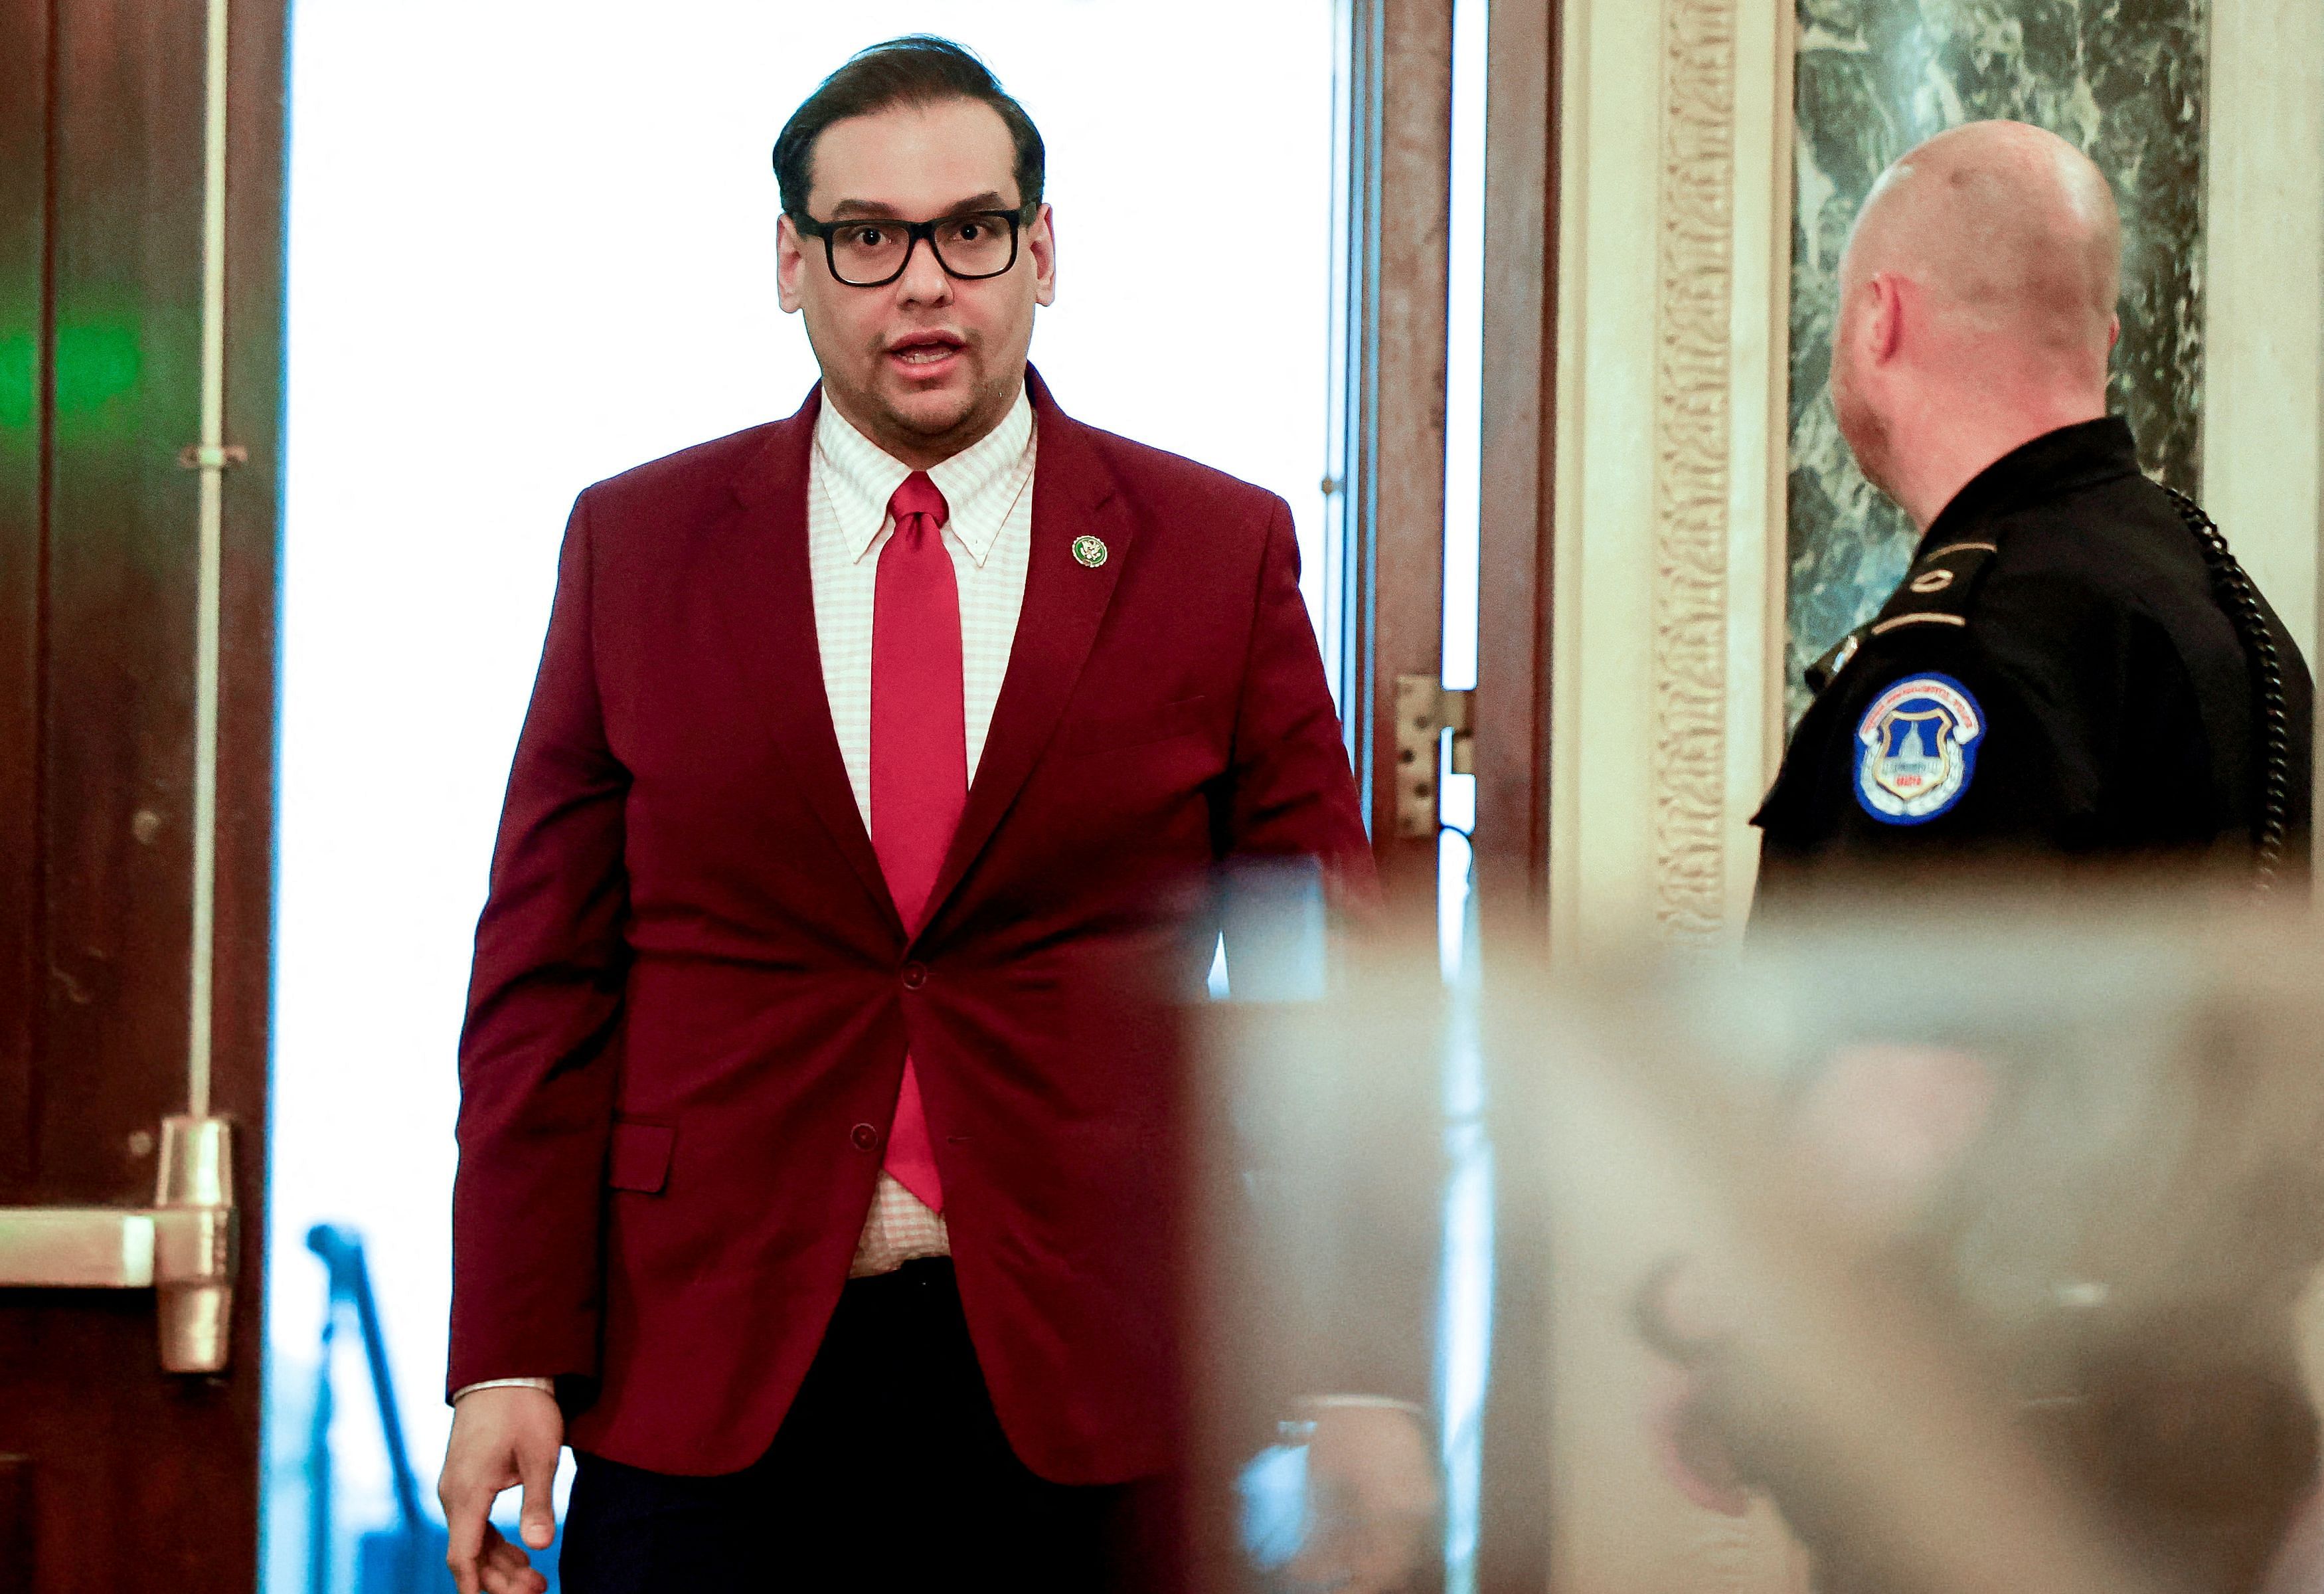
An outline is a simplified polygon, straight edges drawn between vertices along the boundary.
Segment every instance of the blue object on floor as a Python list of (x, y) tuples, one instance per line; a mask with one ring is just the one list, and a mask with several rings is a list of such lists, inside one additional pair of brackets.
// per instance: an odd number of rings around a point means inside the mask
[[(456, 1587), (445, 1562), (448, 1542), (446, 1526), (426, 1510), (402, 1431), (389, 1359), (360, 1236), (348, 1229), (319, 1223), (309, 1229), (306, 1243), (327, 1267), (328, 1288), (306, 1469), (309, 1487), (309, 1594), (331, 1594), (330, 1554), (335, 1537), (332, 1461), (329, 1441), (333, 1410), (331, 1375), (332, 1355), (341, 1308), (352, 1309), (362, 1340), (392, 1478), (398, 1521), (393, 1526), (363, 1534), (357, 1541), (355, 1594), (446, 1594)], [(548, 1582), (548, 1594), (558, 1594), (557, 1540), (546, 1552), (527, 1552)], [(499, 1523), (500, 1530), (513, 1541), (517, 1535), (513, 1523)]]
[[(415, 1540), (400, 1526), (363, 1534), (357, 1544), (355, 1594), (449, 1594), (456, 1585), (444, 1562), (448, 1541), (443, 1524), (431, 1520), (425, 1522), (420, 1537)], [(557, 1537), (546, 1552), (527, 1551), (535, 1569), (547, 1578), (548, 1594), (559, 1594), (556, 1562), (561, 1544), (561, 1524)], [(496, 1523), (501, 1532), (515, 1542), (517, 1531), (514, 1523)]]

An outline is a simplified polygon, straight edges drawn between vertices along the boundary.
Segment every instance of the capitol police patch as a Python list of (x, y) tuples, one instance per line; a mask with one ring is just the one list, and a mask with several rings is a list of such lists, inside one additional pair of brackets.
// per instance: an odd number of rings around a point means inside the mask
[(1885, 824), (1905, 826), (1925, 823), (1951, 810), (1969, 786), (1984, 727), (1982, 709), (1960, 681), (1934, 672), (1902, 679), (1883, 690), (1868, 708), (1856, 731), (1856, 796), (1867, 813)]

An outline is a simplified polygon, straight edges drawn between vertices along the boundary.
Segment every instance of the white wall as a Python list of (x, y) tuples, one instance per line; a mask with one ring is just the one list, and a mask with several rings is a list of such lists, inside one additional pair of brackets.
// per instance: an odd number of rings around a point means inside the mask
[(2203, 497), (2233, 547), (2313, 663), (2316, 659), (2319, 537), (2324, 532), (2324, 7), (2315, 0), (2212, 0), (2208, 164), (2203, 423)]
[[(2314, 668), (2318, 663), (2319, 577), (2324, 575), (2324, 9), (2313, 0), (2212, 0), (2208, 162), (2202, 499)], [(2324, 1393), (2324, 1274), (2303, 1300), (2304, 1350), (2310, 1389)], [(2304, 1533), (2313, 1555), (2319, 1525), (2312, 1516)]]
[[(441, 1452), (456, 1034), (496, 811), (549, 608), (558, 538), (572, 496), (591, 481), (687, 444), (790, 412), (814, 375), (803, 334), (772, 300), (773, 136), (796, 104), (853, 49), (915, 28), (941, 32), (982, 51), (1044, 130), (1060, 241), (1061, 293), (1037, 329), (1033, 356), (1073, 413), (1258, 480), (1290, 499), (1317, 575), (1330, 248), (1331, 0), (676, 0), (653, 6), (567, 0), (302, 0), (294, 36), (272, 1340), (302, 1358), (315, 1335), (323, 1278), (301, 1240), (318, 1218), (355, 1222), (367, 1235), (418, 1462), (429, 1478)], [(369, 1425), (344, 1384), (342, 1466), (358, 1495), (383, 1478)], [(1191, 255), (1166, 254), (1156, 218), (1195, 225)]]

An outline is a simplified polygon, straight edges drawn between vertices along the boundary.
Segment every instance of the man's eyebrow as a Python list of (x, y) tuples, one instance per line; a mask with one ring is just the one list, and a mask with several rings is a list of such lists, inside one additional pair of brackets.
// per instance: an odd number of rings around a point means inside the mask
[[(903, 215), (894, 207), (881, 201), (849, 199), (836, 202), (828, 219), (836, 220), (855, 218), (883, 219), (901, 219)], [(1008, 210), (1013, 209), (1005, 196), (997, 190), (986, 190), (953, 203), (938, 214), (947, 216), (982, 210)]]

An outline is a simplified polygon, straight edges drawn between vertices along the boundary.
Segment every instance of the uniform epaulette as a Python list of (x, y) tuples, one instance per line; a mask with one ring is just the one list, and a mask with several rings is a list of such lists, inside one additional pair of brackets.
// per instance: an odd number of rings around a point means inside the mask
[(1853, 658), (1870, 629), (1871, 622), (1868, 621), (1850, 631), (1831, 648), (1803, 669), (1803, 679), (1811, 693), (1821, 694)]
[(1880, 637), (1905, 628), (1924, 626), (1960, 628), (1967, 626), (1977, 587), (1998, 550), (1991, 541), (1962, 541), (1943, 543), (1919, 559), (1867, 630), (1868, 637)]

